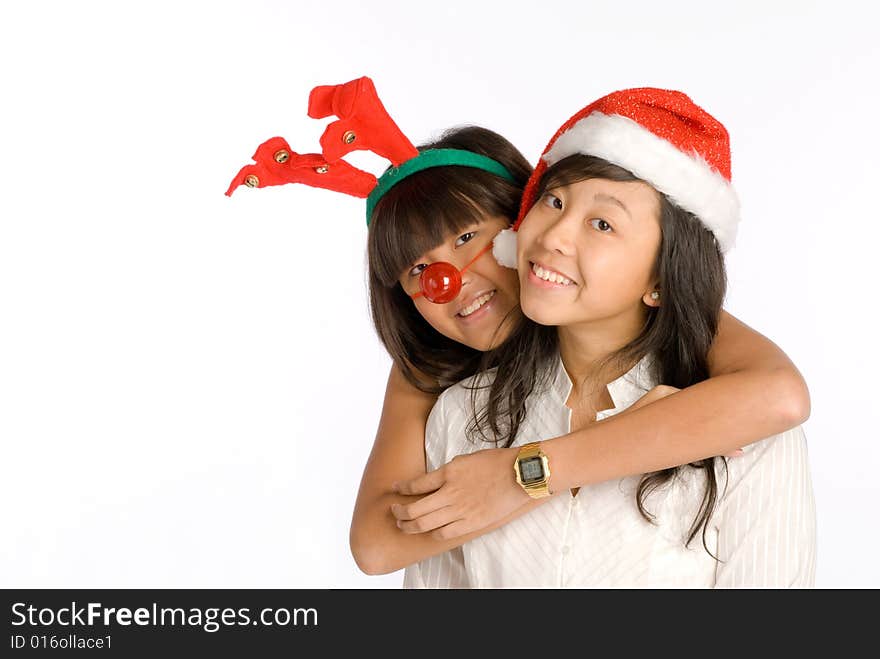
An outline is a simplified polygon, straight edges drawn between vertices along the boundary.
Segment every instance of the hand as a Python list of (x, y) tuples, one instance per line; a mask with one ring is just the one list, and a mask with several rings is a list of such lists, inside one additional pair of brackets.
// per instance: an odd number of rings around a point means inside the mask
[(411, 504), (393, 504), (391, 509), (400, 529), (407, 533), (430, 533), (436, 539), (450, 539), (482, 529), (502, 520), (511, 513), (532, 500), (516, 482), (513, 469), (518, 447), (499, 449), (484, 449), (471, 454), (457, 456), (440, 468), (411, 480), (396, 484), (395, 491), (407, 495), (427, 495)]

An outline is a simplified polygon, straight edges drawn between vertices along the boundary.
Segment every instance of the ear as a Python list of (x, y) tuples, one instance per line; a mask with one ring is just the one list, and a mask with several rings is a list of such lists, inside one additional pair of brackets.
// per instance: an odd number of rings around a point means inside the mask
[(662, 297), (659, 289), (659, 285), (656, 285), (644, 293), (642, 300), (646, 306), (657, 308), (661, 306), (661, 301)]

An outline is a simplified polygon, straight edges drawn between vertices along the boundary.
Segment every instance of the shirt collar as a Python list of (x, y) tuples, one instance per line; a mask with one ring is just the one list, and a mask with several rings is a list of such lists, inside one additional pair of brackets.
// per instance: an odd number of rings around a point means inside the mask
[[(657, 384), (653, 367), (654, 361), (651, 354), (645, 356), (628, 371), (618, 378), (606, 385), (615, 409), (624, 409), (631, 405)], [(551, 389), (559, 398), (563, 407), (570, 396), (573, 384), (565, 368), (560, 355), (556, 359), (555, 371), (551, 383)]]

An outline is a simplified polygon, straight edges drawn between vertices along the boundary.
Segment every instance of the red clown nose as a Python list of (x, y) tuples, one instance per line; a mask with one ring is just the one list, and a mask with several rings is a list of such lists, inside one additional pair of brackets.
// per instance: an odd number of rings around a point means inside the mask
[(436, 262), (426, 267), (422, 272), (419, 280), (420, 292), (411, 295), (412, 299), (423, 296), (432, 303), (445, 304), (454, 300), (461, 291), (462, 283), (462, 274), (475, 262), (493, 246), (493, 241), (490, 241), (472, 260), (459, 271), (453, 264), (446, 262)]
[(456, 298), (461, 289), (462, 282), (461, 273), (455, 266), (447, 262), (436, 262), (427, 267), (422, 273), (419, 280), (421, 292), (429, 301), (439, 304), (447, 304)]

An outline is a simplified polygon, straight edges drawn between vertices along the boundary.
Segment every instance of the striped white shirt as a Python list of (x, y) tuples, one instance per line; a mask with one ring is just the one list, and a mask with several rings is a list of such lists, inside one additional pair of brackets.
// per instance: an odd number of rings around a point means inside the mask
[[(635, 493), (640, 475), (582, 487), (575, 497), (568, 491), (558, 493), (538, 508), (458, 548), (406, 568), (404, 583), (405, 588), (471, 588), (556, 587), (595, 588), (810, 587), (814, 584), (816, 545), (815, 510), (805, 436), (800, 427), (744, 447), (745, 455), (728, 460), (728, 469), (717, 459), (716, 476), (719, 498), (706, 533), (706, 544), (718, 561), (703, 548), (701, 529), (686, 548), (685, 539), (699, 509), (704, 490), (705, 473), (684, 466), (676, 477), (646, 497), (646, 509), (656, 517), (653, 525), (638, 512)], [(443, 392), (431, 413), (426, 430), (427, 469), (437, 469), (457, 455), (493, 446), (465, 436), (472, 409), (472, 377)], [(565, 405), (573, 386), (559, 358), (548, 387), (529, 398), (526, 416), (513, 445), (564, 435), (570, 431), (571, 410)], [(655, 385), (647, 357), (627, 373), (607, 386), (615, 408), (598, 413), (598, 420), (624, 410)], [(484, 405), (489, 388), (477, 391), (477, 406)]]

